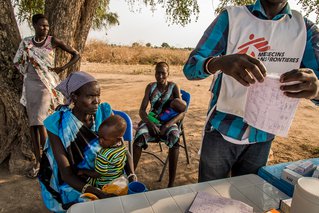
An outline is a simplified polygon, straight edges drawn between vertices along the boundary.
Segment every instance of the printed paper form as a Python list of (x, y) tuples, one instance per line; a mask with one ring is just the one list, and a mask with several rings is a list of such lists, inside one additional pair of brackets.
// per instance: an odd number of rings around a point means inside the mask
[(280, 89), (281, 84), (278, 77), (266, 77), (263, 83), (256, 83), (252, 85), (248, 88), (248, 93), (245, 110), (244, 120), (250, 125), (254, 127), (275, 135), (287, 137), (289, 129), (291, 125), (293, 119), (300, 99), (287, 97), (283, 93)]
[(214, 196), (206, 192), (198, 192), (189, 210), (190, 213), (205, 213), (209, 212), (224, 213), (229, 213), (233, 212), (240, 213), (253, 213), (253, 208), (250, 206), (240, 201), (235, 200), (218, 196)]

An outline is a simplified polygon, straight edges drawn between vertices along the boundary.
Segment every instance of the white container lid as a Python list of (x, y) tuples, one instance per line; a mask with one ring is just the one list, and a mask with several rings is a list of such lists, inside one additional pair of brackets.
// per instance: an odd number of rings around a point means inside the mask
[(319, 206), (319, 180), (318, 178), (308, 177), (303, 177), (299, 179), (298, 180), (298, 184), (296, 184), (296, 187), (298, 187), (302, 193), (303, 196), (307, 197), (307, 199), (312, 201), (313, 202), (318, 204)]

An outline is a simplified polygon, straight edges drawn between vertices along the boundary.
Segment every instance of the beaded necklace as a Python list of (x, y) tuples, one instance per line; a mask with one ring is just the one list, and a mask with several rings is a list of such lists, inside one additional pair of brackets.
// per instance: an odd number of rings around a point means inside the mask
[(34, 43), (39, 44), (46, 40), (47, 37), (46, 36), (43, 40), (39, 41), (36, 41), (35, 36), (33, 38), (33, 42), (36, 42)]

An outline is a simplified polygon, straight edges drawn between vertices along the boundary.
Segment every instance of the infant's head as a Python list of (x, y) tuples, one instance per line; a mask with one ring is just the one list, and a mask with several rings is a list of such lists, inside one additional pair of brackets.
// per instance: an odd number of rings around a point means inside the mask
[(176, 98), (170, 102), (170, 108), (171, 108), (177, 112), (179, 113), (184, 112), (186, 111), (187, 107), (186, 102), (183, 100), (179, 98)]
[(99, 140), (100, 145), (104, 148), (108, 148), (113, 146), (119, 142), (120, 142), (125, 132), (126, 128), (126, 122), (121, 116), (115, 115), (111, 115), (110, 117), (103, 121), (98, 130)]

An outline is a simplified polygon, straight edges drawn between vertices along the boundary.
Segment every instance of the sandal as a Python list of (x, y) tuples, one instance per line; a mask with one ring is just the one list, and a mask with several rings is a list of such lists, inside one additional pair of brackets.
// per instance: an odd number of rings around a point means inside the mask
[(33, 167), (28, 173), (26, 176), (29, 178), (33, 178), (32, 179), (37, 177), (39, 172), (39, 169), (41, 168), (37, 167), (38, 168)]

